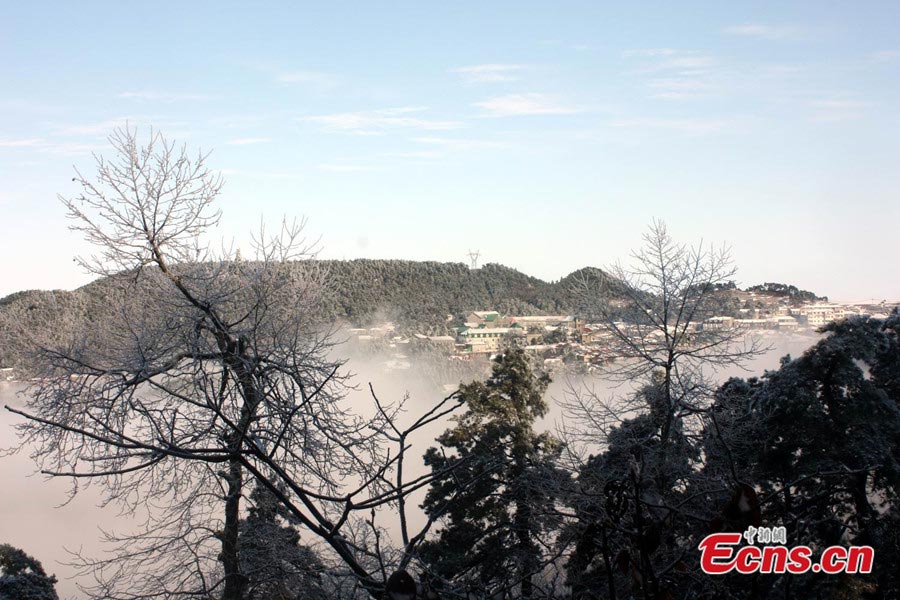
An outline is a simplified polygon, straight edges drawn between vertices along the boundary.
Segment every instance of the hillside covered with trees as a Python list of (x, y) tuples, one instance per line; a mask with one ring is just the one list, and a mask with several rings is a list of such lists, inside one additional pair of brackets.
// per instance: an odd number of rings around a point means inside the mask
[[(299, 261), (290, 267), (303, 272), (315, 271), (325, 287), (316, 318), (364, 326), (387, 320), (395, 322), (401, 330), (435, 334), (446, 333), (449, 316), (458, 321), (470, 310), (496, 310), (504, 314), (532, 315), (543, 314), (582, 314), (585, 286), (595, 290), (600, 284), (614, 300), (622, 296), (617, 280), (598, 268), (588, 267), (578, 270), (555, 282), (547, 282), (499, 264), (487, 264), (475, 270), (461, 263), (401, 260), (356, 259)], [(28, 343), (25, 338), (35, 334), (44, 340), (63, 341), (81, 324), (102, 321), (118, 286), (112, 278), (102, 278), (75, 290), (33, 290), (14, 293), (0, 300), (0, 367), (25, 367)], [(778, 295), (781, 290), (794, 301), (816, 299), (816, 294), (781, 284), (763, 284), (746, 290)], [(731, 304), (736, 311), (741, 305), (735, 301), (721, 305), (726, 312)], [(725, 294), (737, 289), (733, 284), (718, 291)]]
[[(346, 261), (317, 260), (293, 263), (292, 268), (306, 272), (314, 269), (325, 287), (317, 318), (363, 326), (382, 320), (392, 320), (403, 330), (440, 333), (451, 314), (457, 320), (468, 311), (492, 309), (509, 314), (569, 314), (578, 312), (579, 292), (578, 283), (586, 278), (598, 279), (604, 273), (598, 269), (588, 268), (577, 271), (557, 282), (546, 282), (502, 265), (488, 264), (478, 269), (471, 269), (461, 263), (422, 262), (418, 261), (357, 259)], [(57, 341), (66, 339), (78, 324), (103, 321), (118, 286), (113, 278), (103, 278), (72, 291), (28, 291), (15, 293), (0, 300), (0, 366), (23, 366), (27, 344), (24, 338), (32, 333)]]
[(802, 290), (793, 285), (780, 283), (767, 282), (762, 284), (752, 286), (747, 289), (748, 292), (755, 292), (767, 294), (773, 296), (788, 298), (793, 304), (799, 304), (805, 302), (827, 301), (828, 297), (822, 297), (818, 296), (813, 292), (806, 290)]

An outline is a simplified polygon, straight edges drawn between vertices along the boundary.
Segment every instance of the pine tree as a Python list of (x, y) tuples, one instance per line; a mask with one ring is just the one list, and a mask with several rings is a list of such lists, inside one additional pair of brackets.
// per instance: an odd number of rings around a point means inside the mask
[(422, 506), (430, 518), (439, 519), (442, 525), (436, 538), (422, 545), (421, 556), (436, 576), (478, 597), (501, 590), (515, 591), (515, 597), (530, 598), (535, 594), (534, 576), (544, 567), (549, 534), (554, 522), (554, 505), (563, 476), (556, 465), (562, 446), (551, 434), (535, 432), (535, 421), (546, 414), (548, 407), (543, 397), (550, 380), (548, 376), (534, 373), (523, 350), (511, 347), (506, 353), (496, 358), (491, 375), (485, 382), (474, 382), (460, 387), (460, 394), (467, 407), (466, 412), (456, 418), (456, 425), (437, 438), (441, 447), (428, 449), (424, 461), (437, 473), (455, 465), (450, 475), (434, 481)]
[[(897, 598), (900, 586), (895, 566), (900, 557), (900, 408), (900, 314), (895, 313), (887, 319), (853, 318), (827, 325), (822, 331), (829, 335), (795, 359), (786, 357), (777, 371), (768, 372), (762, 379), (731, 380), (719, 390), (713, 409), (715, 420), (704, 432), (705, 473), (712, 478), (739, 478), (757, 489), (765, 525), (787, 528), (788, 544), (822, 548), (832, 545), (871, 545), (875, 550), (874, 570), (871, 576), (817, 577), (813, 574), (762, 577), (758, 585), (761, 594), (777, 597)], [(732, 597), (746, 597), (746, 579), (736, 576), (720, 579)]]
[(58, 600), (58, 596), (54, 588), (56, 581), (56, 577), (47, 575), (39, 561), (19, 549), (7, 544), (0, 544), (0, 600)]
[(264, 487), (257, 485), (250, 495), (251, 506), (245, 519), (241, 520), (239, 540), (242, 572), (247, 576), (247, 600), (308, 600), (322, 598), (324, 593), (320, 581), (320, 575), (324, 568), (313, 550), (303, 544), (290, 512)]

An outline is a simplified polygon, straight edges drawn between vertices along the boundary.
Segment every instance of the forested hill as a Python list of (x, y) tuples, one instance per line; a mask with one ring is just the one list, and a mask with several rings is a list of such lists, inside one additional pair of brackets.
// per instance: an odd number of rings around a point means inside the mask
[(496, 310), (505, 314), (569, 314), (577, 311), (578, 300), (577, 281), (585, 275), (596, 277), (603, 273), (598, 269), (583, 269), (557, 282), (549, 283), (499, 264), (488, 264), (476, 270), (459, 263), (450, 263), (360, 259), (348, 261), (323, 261), (330, 275), (331, 287), (335, 292), (330, 313), (356, 323), (364, 323), (373, 318), (386, 318), (402, 324), (413, 324), (421, 328), (430, 323), (441, 324), (449, 314), (458, 317), (471, 310)]
[[(495, 310), (509, 314), (570, 314), (577, 311), (578, 295), (574, 288), (582, 277), (597, 277), (603, 272), (592, 268), (582, 269), (557, 282), (546, 282), (501, 265), (489, 264), (474, 270), (461, 263), (452, 263), (358, 259), (346, 261), (317, 261), (316, 265), (325, 268), (329, 294), (324, 300), (326, 314), (356, 325), (365, 325), (383, 320), (392, 320), (403, 329), (437, 333), (444, 330), (447, 316), (459, 317), (471, 310)], [(11, 320), (24, 326), (24, 330), (58, 331), (62, 337), (77, 324), (98, 319), (107, 307), (113, 286), (107, 280), (99, 280), (73, 291), (28, 291), (15, 293), (0, 300), (0, 366), (19, 366), (23, 359), (23, 341), (3, 325)]]
[[(474, 270), (461, 263), (422, 262), (418, 261), (357, 259), (346, 261), (316, 261), (296, 264), (324, 269), (327, 291), (322, 305), (324, 317), (354, 325), (363, 326), (391, 320), (404, 332), (446, 333), (449, 314), (457, 321), (471, 310), (496, 310), (505, 314), (531, 315), (538, 314), (578, 314), (584, 280), (592, 281), (592, 288), (604, 271), (589, 267), (576, 271), (556, 282), (547, 282), (498, 264), (488, 264)], [(67, 339), (67, 333), (78, 330), (80, 325), (102, 320), (102, 314), (116, 303), (110, 302), (114, 287), (111, 281), (101, 279), (73, 291), (28, 291), (15, 293), (0, 300), (0, 367), (22, 366), (25, 346), (22, 332), (40, 332), (43, 339), (51, 338)], [(791, 296), (817, 298), (814, 294), (781, 284), (766, 284), (755, 291), (771, 294), (787, 289)], [(607, 278), (609, 293), (616, 295), (616, 280)], [(736, 310), (742, 305), (733, 299), (731, 309)]]
[(818, 296), (813, 292), (806, 290), (802, 290), (793, 285), (779, 283), (768, 282), (750, 287), (745, 291), (752, 292), (756, 292), (789, 299), (793, 303), (828, 301), (828, 296)]

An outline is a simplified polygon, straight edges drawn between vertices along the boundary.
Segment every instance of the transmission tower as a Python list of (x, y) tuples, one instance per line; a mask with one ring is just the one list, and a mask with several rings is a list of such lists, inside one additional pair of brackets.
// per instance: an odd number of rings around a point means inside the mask
[(476, 250), (475, 251), (469, 250), (468, 255), (470, 262), (470, 268), (476, 269), (478, 265), (478, 260), (480, 256), (480, 251)]

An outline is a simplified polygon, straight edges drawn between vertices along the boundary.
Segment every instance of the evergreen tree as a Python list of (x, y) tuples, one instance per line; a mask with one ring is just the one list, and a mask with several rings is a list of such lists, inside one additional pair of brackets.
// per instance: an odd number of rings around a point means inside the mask
[(534, 374), (523, 349), (511, 348), (495, 359), (491, 376), (484, 382), (474, 382), (460, 387), (460, 394), (467, 407), (466, 412), (456, 418), (456, 425), (437, 438), (441, 447), (428, 449), (424, 460), (437, 474), (455, 464), (452, 474), (434, 481), (422, 506), (430, 518), (439, 519), (442, 525), (436, 538), (423, 544), (420, 555), (436, 576), (476, 597), (486, 597), (499, 591), (521, 598), (532, 598), (540, 594), (534, 578), (543, 568), (555, 519), (554, 505), (563, 476), (556, 465), (562, 447), (552, 435), (534, 431), (535, 421), (546, 414), (547, 406), (543, 396), (549, 382), (549, 376)]
[(310, 600), (323, 598), (324, 593), (320, 580), (320, 575), (324, 568), (313, 550), (302, 544), (296, 525), (296, 520), (269, 490), (257, 484), (250, 496), (251, 505), (246, 518), (242, 520), (239, 530), (241, 569), (248, 579), (246, 600)]
[[(780, 369), (759, 380), (732, 380), (720, 390), (714, 408), (719, 431), (707, 428), (704, 452), (709, 458), (704, 469), (713, 477), (733, 472), (759, 489), (765, 524), (786, 526), (790, 543), (822, 548), (832, 545), (864, 544), (875, 547), (875, 578), (859, 576), (850, 578), (874, 586), (867, 597), (894, 598), (900, 591), (895, 569), (890, 566), (900, 560), (897, 525), (900, 520), (900, 408), (900, 316), (895, 312), (886, 320), (855, 318), (829, 324), (822, 330), (829, 335), (796, 359), (784, 359)], [(789, 587), (797, 598), (831, 594), (846, 594), (847, 578), (825, 578), (811, 576), (772, 578), (764, 583), (780, 595)]]
[(0, 600), (58, 600), (58, 596), (54, 588), (57, 579), (53, 575), (48, 576), (39, 561), (19, 549), (7, 544), (0, 544)]
[[(659, 393), (649, 386), (642, 391), (648, 408), (611, 430), (605, 452), (591, 458), (579, 472), (573, 504), (579, 520), (569, 531), (574, 546), (567, 567), (573, 598), (705, 598), (812, 598), (895, 599), (900, 593), (895, 565), (900, 559), (900, 436), (900, 314), (895, 313), (885, 320), (856, 318), (830, 324), (822, 330), (829, 335), (796, 359), (784, 358), (779, 369), (759, 378), (731, 379), (716, 391), (711, 408), (702, 412), (704, 427), (697, 432), (675, 418), (668, 445), (661, 446), (660, 432), (665, 412), (656, 408)], [(875, 549), (874, 573), (825, 577), (812, 573), (801, 575), (705, 576), (699, 571), (697, 543), (713, 531), (743, 531), (750, 525), (787, 528), (789, 546), (806, 545), (820, 550), (831, 545), (869, 545)]]

